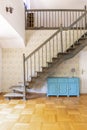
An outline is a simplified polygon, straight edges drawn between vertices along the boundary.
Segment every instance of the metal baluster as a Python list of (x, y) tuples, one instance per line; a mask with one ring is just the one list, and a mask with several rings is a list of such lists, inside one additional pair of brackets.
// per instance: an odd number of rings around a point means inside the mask
[(59, 14), (59, 10), (58, 12), (58, 27), (60, 27), (60, 20), (59, 17), (60, 19)]
[(79, 22), (79, 27), (80, 35), (81, 37), (81, 19)]
[(60, 33), (61, 45), (61, 52), (63, 52), (63, 40), (62, 29), (62, 25), (61, 23), (60, 29)]
[(39, 21), (38, 16), (38, 10), (37, 13), (37, 28), (38, 26), (38, 19)]
[(68, 10), (67, 13), (67, 28), (68, 26), (68, 21), (69, 23), (68, 18)]
[(56, 26), (56, 10), (55, 12), (55, 28)]
[(54, 16), (52, 11), (52, 27), (54, 27), (54, 20), (53, 16)]
[(76, 23), (76, 27), (77, 37), (77, 44), (78, 42), (78, 23)]
[(43, 66), (43, 45), (42, 47), (42, 68)]
[(71, 46), (71, 29), (69, 29), (69, 42)]
[[(81, 37), (81, 29), (80, 25), (81, 19), (78, 23), (79, 28), (78, 26), (79, 30), (79, 34)], [(79, 12), (79, 18), (81, 16), (80, 13), (82, 12)]]
[(66, 48), (66, 50), (68, 46), (67, 43), (68, 45), (67, 40), (67, 30), (65, 30), (65, 38)]
[[(86, 19), (87, 15), (87, 13), (85, 16), (85, 29), (87, 26), (87, 17)], [(85, 4), (84, 10), (85, 9), (84, 13), (85, 12), (86, 13), (87, 9)]]
[(47, 21), (48, 20), (47, 17), (47, 11), (46, 11), (46, 27), (49, 27), (49, 25), (47, 25), (48, 22)]
[(62, 10), (61, 12), (61, 23), (63, 27), (62, 18)]
[(47, 61), (47, 44), (45, 45), (46, 57), (46, 63)]
[(54, 56), (54, 36), (53, 38), (53, 58)]
[(77, 19), (77, 14), (78, 12), (76, 10), (76, 21)]
[(36, 61), (35, 52), (34, 55), (34, 73), (36, 70)]
[(40, 13), (40, 28), (41, 26), (41, 18), (42, 14), (41, 16), (41, 10)]
[(84, 23), (84, 32), (83, 30), (84, 34), (84, 39), (85, 37), (86, 27), (86, 23), (85, 18), (83, 18), (84, 20), (83, 19)]
[[(73, 30), (73, 43), (75, 42), (74, 39), (74, 27), (72, 28)], [(73, 45), (74, 48), (74, 44)]]
[(49, 12), (49, 28), (50, 26), (50, 10)]
[(65, 11), (64, 14), (64, 27), (66, 27), (65, 20), (66, 16), (65, 18)]
[(58, 32), (56, 35), (56, 39), (57, 47), (57, 54), (58, 52)]
[(51, 42), (49, 40), (49, 51), (50, 61), (51, 63)]
[(26, 61), (27, 63), (27, 82), (28, 80), (28, 60)]
[[(81, 33), (83, 36), (83, 17), (81, 20)], [(81, 15), (82, 15), (82, 14), (81, 13)]]
[(32, 57), (30, 57), (30, 75), (32, 78)]
[(43, 12), (43, 28), (44, 26), (44, 10)]
[(71, 10), (70, 12), (70, 26), (71, 24)]
[(75, 11), (73, 14), (73, 23), (75, 20)]
[(38, 69), (40, 72), (40, 53), (38, 49)]

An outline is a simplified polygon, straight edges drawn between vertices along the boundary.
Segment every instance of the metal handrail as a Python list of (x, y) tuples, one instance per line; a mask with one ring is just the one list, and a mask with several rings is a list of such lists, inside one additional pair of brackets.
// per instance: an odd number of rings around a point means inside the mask
[[(60, 29), (58, 30), (53, 34), (44, 42), (37, 48), (25, 58), (25, 62), (31, 55), (32, 57), (32, 54), (39, 50), (39, 49), (51, 39), (58, 33), (60, 32)], [(64, 28), (62, 26), (62, 30), (68, 30), (72, 27), (80, 20), (87, 14), (87, 11), (74, 22), (68, 27)]]
[(31, 55), (32, 57), (32, 53), (33, 54), (37, 51), (44, 45), (51, 39), (58, 33), (60, 32), (60, 29), (58, 30), (53, 34), (44, 42), (37, 48), (25, 58), (25, 62)]
[(26, 21), (25, 28), (28, 29), (41, 29), (39, 28), (44, 29), (58, 29), (61, 23), (63, 27), (69, 27), (67, 26), (71, 25), (71, 21), (73, 22), (86, 11), (86, 5), (84, 9), (35, 9), (25, 10), (26, 17), (25, 20)]
[(87, 12), (86, 10), (84, 14), (83, 14), (74, 22), (68, 27), (66, 28), (68, 29), (72, 27), (80, 20), (85, 16), (86, 16)]
[(27, 9), (26, 12), (31, 11), (80, 11), (84, 12), (84, 9)]

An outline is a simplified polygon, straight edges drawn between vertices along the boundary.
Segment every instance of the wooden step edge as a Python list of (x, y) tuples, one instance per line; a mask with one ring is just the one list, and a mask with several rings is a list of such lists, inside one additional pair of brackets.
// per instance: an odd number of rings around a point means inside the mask
[(12, 93), (8, 93), (3, 96), (7, 99), (16, 98), (23, 98), (25, 96), (22, 94), (18, 93), (14, 93), (10, 92)]
[[(69, 48), (65, 51), (67, 52), (72, 51), (76, 49), (76, 47), (72, 48), (73, 47)], [(67, 54), (69, 54), (68, 52)]]
[(68, 55), (68, 52), (61, 52), (57, 54), (59, 56), (62, 55), (60, 56), (64, 55)]
[(87, 37), (82, 37), (78, 40), (80, 41), (81, 40), (86, 40), (87, 38)]
[[(15, 91), (23, 93), (24, 92), (24, 88), (21, 89), (15, 88), (14, 87), (13, 92)], [(27, 88), (26, 91), (27, 93), (29, 90), (29, 88)]]
[(52, 64), (54, 62), (47, 62), (49, 61), (45, 62), (48, 64)]
[(42, 72), (43, 72), (49, 68), (47, 67), (43, 67), (42, 65), (41, 69), (42, 67)]
[(38, 75), (36, 76), (31, 76), (31, 80), (33, 77), (35, 79), (39, 77)]
[(80, 42), (76, 42), (75, 41), (74, 46), (77, 46), (81, 44)]
[(57, 57), (53, 57), (52, 60), (57, 60), (59, 58)]

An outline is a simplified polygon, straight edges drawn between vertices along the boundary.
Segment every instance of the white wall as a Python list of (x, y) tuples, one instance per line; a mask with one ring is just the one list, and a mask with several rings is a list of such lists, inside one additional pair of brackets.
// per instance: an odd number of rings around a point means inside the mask
[(2, 51), (0, 47), (0, 90), (1, 92), (1, 88), (2, 82), (1, 84), (2, 74)]
[(55, 8), (58, 9), (60, 8), (61, 9), (65, 8), (63, 9), (67, 8), (69, 9), (72, 8), (82, 8), (80, 9), (84, 8), (84, 5), (87, 5), (87, 1), (85, 0), (38, 0), (38, 3), (37, 0), (31, 0), (30, 2), (30, 6), (33, 10), (34, 8), (39, 9), (43, 9), (41, 8), (46, 9), (54, 8), (55, 10)]
[[(0, 0), (0, 14), (4, 16), (4, 17), (10, 24), (19, 34), (22, 38), (24, 41), (25, 33), (25, 18), (24, 9), (24, 5), (22, 0)], [(13, 8), (13, 13), (6, 12), (6, 7), (10, 7), (9, 6)]]
[(81, 86), (82, 86), (81, 89), (82, 94), (83, 93), (87, 93), (87, 46), (85, 49), (80, 52), (80, 62), (79, 60), (80, 68), (80, 72)]

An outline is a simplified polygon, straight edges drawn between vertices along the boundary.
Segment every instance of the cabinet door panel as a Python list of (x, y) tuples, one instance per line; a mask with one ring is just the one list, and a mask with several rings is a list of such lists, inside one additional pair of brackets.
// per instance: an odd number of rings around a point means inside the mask
[(68, 89), (67, 86), (68, 88), (67, 84), (63, 83), (59, 83), (59, 95), (68, 95)]
[(51, 82), (49, 83), (48, 84), (48, 90), (47, 95), (57, 95), (57, 83)]
[(71, 96), (76, 95), (78, 96), (79, 94), (79, 87), (77, 83), (69, 83), (69, 95), (73, 95)]

